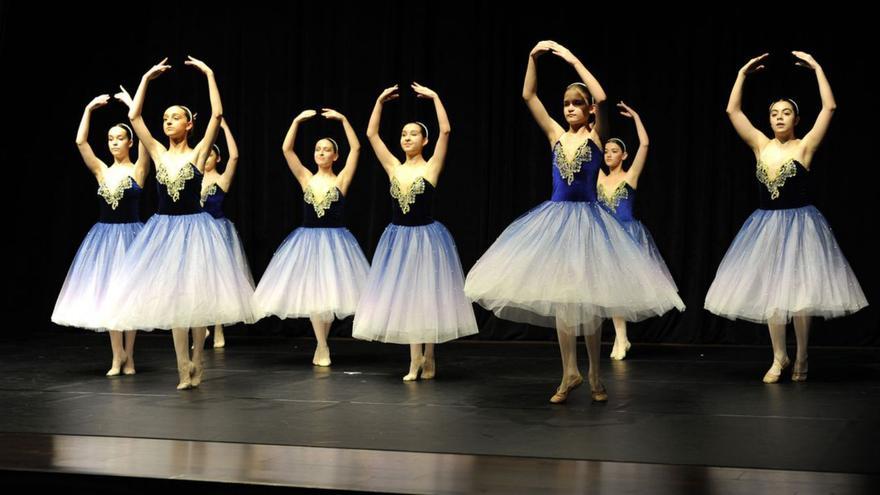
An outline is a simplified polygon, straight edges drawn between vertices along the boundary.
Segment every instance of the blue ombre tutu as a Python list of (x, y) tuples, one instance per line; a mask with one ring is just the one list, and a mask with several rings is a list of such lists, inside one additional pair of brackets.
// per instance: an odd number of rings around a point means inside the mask
[(332, 189), (322, 201), (315, 201), (313, 192), (308, 187), (303, 202), (303, 225), (289, 234), (274, 254), (255, 291), (255, 304), (260, 317), (274, 315), (280, 318), (316, 317), (324, 321), (331, 321), (335, 318), (341, 319), (354, 314), (366, 281), (369, 265), (355, 238), (344, 225), (344, 197), (339, 189)]
[(439, 343), (478, 333), (472, 306), (464, 294), (462, 269), (454, 241), (446, 228), (431, 218), (430, 210), (433, 201), (434, 185), (422, 178), (417, 178), (406, 192), (402, 190), (396, 178), (392, 178), (391, 192), (393, 199), (393, 220), (383, 233), (375, 252), (366, 285), (356, 311), (352, 335), (359, 339), (401, 344)]
[(233, 254), (239, 270), (244, 276), (248, 283), (252, 292), (254, 288), (254, 280), (237, 230), (233, 222), (224, 215), (222, 207), (226, 192), (218, 184), (214, 183), (208, 187), (203, 189), (201, 199), (201, 204), (205, 212), (211, 215), (219, 225), (224, 235), (228, 247)]
[(771, 181), (763, 164), (759, 161), (757, 171), (761, 193), (760, 208), (751, 214), (742, 227), (722, 260), (705, 300), (705, 308), (715, 314), (732, 319), (737, 318), (754, 322), (780, 324), (787, 323), (794, 316), (819, 316), (829, 319), (855, 312), (868, 305), (857, 279), (841, 251), (825, 218), (809, 201), (808, 186), (808, 172), (798, 161), (790, 160), (781, 167), (777, 177)]
[(647, 255), (652, 262), (656, 265), (672, 285), (676, 287), (674, 280), (649, 231), (633, 214), (633, 210), (636, 194), (636, 190), (628, 183), (623, 181), (612, 191), (606, 191), (602, 185), (597, 186), (597, 198), (600, 204), (604, 207), (613, 215)]
[(132, 177), (126, 176), (117, 185), (110, 187), (101, 182), (98, 189), (100, 214), (99, 221), (90, 229), (75, 255), (57, 300), (51, 319), (56, 324), (102, 331), (113, 329), (105, 318), (106, 314), (103, 310), (106, 306), (111, 280), (121, 268), (125, 254), (143, 227), (139, 219), (139, 205), (142, 189)]
[(621, 224), (596, 201), (596, 181), (602, 154), (598, 146), (589, 138), (578, 150), (573, 160), (566, 160), (560, 142), (553, 147), (553, 194), (551, 198), (520, 217), (507, 227), (469, 272), (465, 285), (466, 295), (501, 318), (583, 334), (594, 334), (598, 329), (602, 319), (616, 316), (635, 321), (662, 314), (673, 308), (684, 309), (675, 287), (656, 263), (652, 262)]
[(157, 185), (159, 193), (159, 210), (148, 221), (127, 252), (123, 265), (111, 285), (112, 320), (115, 328), (127, 329), (148, 327), (164, 329), (200, 327), (254, 321), (250, 284), (228, 246), (226, 236), (216, 221), (200, 208), (201, 174), (192, 163), (183, 166), (173, 178), (161, 164), (157, 164)]

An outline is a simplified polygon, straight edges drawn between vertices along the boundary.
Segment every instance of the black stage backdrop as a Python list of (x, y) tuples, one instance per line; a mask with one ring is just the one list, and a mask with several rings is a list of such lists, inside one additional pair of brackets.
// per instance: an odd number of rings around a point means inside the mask
[[(826, 70), (840, 107), (811, 171), (816, 206), (826, 215), (870, 302), (878, 298), (874, 139), (878, 139), (874, 30), (866, 14), (853, 11), (831, 15), (733, 11), (725, 17), (685, 11), (652, 12), (543, 4), (528, 12), (484, 1), (458, 8), (431, 2), (385, 3), (119, 3), (51, 5), (41, 2), (4, 2), (0, 8), (0, 61), (2, 65), (4, 196), (7, 318), (20, 331), (63, 331), (48, 322), (54, 301), (79, 242), (96, 218), (96, 183), (82, 163), (73, 141), (83, 108), (95, 95), (114, 92), (121, 83), (133, 93), (143, 72), (166, 55), (173, 69), (151, 84), (144, 114), (154, 134), (161, 136), (161, 114), (168, 105), (180, 102), (205, 115), (210, 111), (204, 76), (183, 64), (187, 53), (202, 59), (216, 71), (227, 119), (240, 145), (240, 169), (224, 209), (237, 226), (257, 280), (277, 246), (301, 220), (301, 193), (279, 150), (292, 117), (305, 108), (332, 107), (347, 115), (362, 139), (362, 158), (348, 198), (348, 225), (369, 258), (390, 218), (389, 184), (363, 134), (374, 102), (382, 89), (398, 82), (404, 89), (414, 80), (437, 90), (448, 110), (453, 128), (446, 168), (440, 182), (434, 215), (454, 234), (465, 272), (512, 220), (548, 198), (551, 190), (549, 146), (519, 97), (528, 53), (538, 40), (553, 39), (570, 48), (600, 80), (613, 103), (623, 98), (642, 114), (652, 140), (649, 161), (639, 185), (638, 215), (652, 232), (689, 308), (631, 326), (634, 340), (685, 343), (766, 343), (765, 326), (719, 319), (702, 309), (704, 296), (725, 251), (758, 199), (753, 157), (731, 127), (723, 110), (737, 70), (751, 57), (771, 51), (768, 71), (748, 78), (744, 107), (755, 125), (769, 132), (766, 109), (772, 97), (791, 96), (802, 108), (801, 135), (810, 127), (821, 105), (814, 74), (794, 65), (788, 51), (810, 52)], [(853, 316), (815, 324), (814, 343), (830, 345), (880, 345), (878, 310), (872, 306)], [(396, 138), (403, 122), (419, 118), (436, 132), (433, 106), (405, 90), (400, 100), (387, 104), (381, 133), (391, 149), (400, 153)], [(554, 117), (561, 119), (561, 92), (577, 76), (561, 59), (548, 55), (539, 60), (539, 95)], [(552, 339), (556, 332), (499, 320), (477, 307), (482, 339)], [(347, 150), (341, 126), (316, 119), (303, 125), (296, 149), (307, 163), (315, 140), (330, 134)], [(110, 159), (103, 140), (107, 127), (126, 118), (121, 104), (112, 104), (94, 113), (90, 142), (100, 157)], [(310, 332), (307, 322), (281, 322), (273, 317), (247, 329), (255, 334)], [(632, 123), (614, 113), (611, 132), (634, 144)], [(153, 177), (142, 210), (145, 220), (155, 207)], [(350, 335), (350, 320), (335, 326), (336, 335)]]

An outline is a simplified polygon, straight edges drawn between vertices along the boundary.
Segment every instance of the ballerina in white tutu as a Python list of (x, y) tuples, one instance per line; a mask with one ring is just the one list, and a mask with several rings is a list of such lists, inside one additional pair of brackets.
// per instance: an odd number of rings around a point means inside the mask
[(808, 54), (794, 50), (795, 63), (814, 72), (818, 83), (822, 107), (812, 128), (801, 138), (795, 137), (795, 128), (799, 122), (799, 108), (793, 99), (779, 99), (769, 106), (769, 121), (773, 134), (772, 139), (754, 127), (741, 109), (743, 86), (748, 75), (763, 69), (768, 53), (752, 59), (740, 69), (729, 98), (727, 113), (736, 131), (755, 154), (760, 194), (760, 207), (748, 218), (726, 253), (705, 299), (705, 308), (720, 316), (768, 324), (774, 356), (774, 361), (762, 380), (766, 383), (776, 383), (791, 364), (786, 348), (786, 324), (793, 320), (798, 345), (792, 376), (793, 382), (807, 379), (807, 348), (811, 316), (831, 318), (855, 312), (868, 304), (858, 282), (823, 215), (812, 205), (808, 189), (809, 173), (814, 155), (828, 129), (836, 104), (829, 82), (821, 66)]
[(429, 140), (428, 127), (419, 122), (406, 123), (400, 134), (400, 144), (406, 156), (403, 163), (389, 151), (379, 135), (381, 115), (384, 103), (399, 96), (397, 85), (385, 89), (377, 99), (366, 131), (370, 143), (390, 181), (392, 202), (392, 222), (384, 231), (375, 252), (366, 286), (356, 311), (352, 335), (359, 339), (410, 345), (411, 367), (402, 380), (433, 379), (436, 374), (434, 345), (478, 332), (472, 306), (464, 295), (462, 268), (452, 236), (442, 223), (433, 220), (431, 210), (435, 188), (444, 166), (451, 127), (446, 111), (436, 92), (413, 82), (412, 87), (418, 97), (433, 101), (439, 125), (439, 131), (433, 155), (426, 160), (422, 153)]
[[(235, 140), (225, 118), (222, 117), (220, 125), (223, 130), (229, 154), (222, 172), (218, 168), (223, 159), (219, 145), (213, 144), (209, 155), (205, 163), (204, 176), (202, 181), (201, 202), (203, 209), (213, 217), (221, 227), (229, 248), (233, 253), (238, 266), (253, 291), (254, 285), (253, 278), (240, 238), (233, 222), (226, 217), (223, 212), (223, 202), (231, 187), (238, 167), (239, 155)], [(213, 340), (213, 348), (225, 348), (224, 326), (218, 322), (214, 327)]]
[[(598, 333), (602, 319), (618, 316), (634, 322), (676, 308), (684, 307), (673, 286), (614, 217), (597, 203), (596, 184), (602, 157), (600, 134), (604, 130), (601, 104), (606, 98), (603, 88), (577, 57), (564, 47), (552, 41), (541, 41), (530, 53), (523, 89), (523, 97), (534, 118), (548, 139), (552, 154), (553, 197), (513, 221), (470, 270), (464, 287), (468, 297), (503, 318), (557, 329), (562, 360), (564, 378), (550, 402), (564, 403), (570, 391), (583, 382), (577, 363), (576, 335), (584, 335), (589, 358), (589, 379), (592, 400), (599, 402), (607, 401), (607, 393), (599, 377), (600, 341)], [(567, 129), (552, 119), (537, 95), (536, 60), (549, 51), (573, 67), (583, 81), (569, 85), (564, 93), (563, 106)]]
[[(110, 96), (106, 94), (94, 98), (85, 108), (76, 138), (76, 143), (85, 164), (98, 182), (100, 220), (90, 229), (78, 250), (59, 294), (51, 319), (56, 324), (84, 328), (96, 331), (109, 331), (112, 351), (112, 364), (106, 376), (135, 375), (134, 354), (136, 328), (122, 332), (108, 327), (106, 302), (112, 277), (121, 267), (125, 252), (143, 227), (139, 217), (139, 206), (143, 183), (149, 170), (150, 158), (143, 144), (139, 142), (137, 162), (132, 163), (130, 156), (134, 136), (131, 127), (123, 122), (115, 125), (107, 132), (107, 143), (114, 162), (109, 166), (95, 155), (88, 141), (89, 128), (92, 112), (108, 103)], [(114, 97), (129, 106), (131, 99), (123, 87)]]
[(281, 147), (288, 165), (303, 191), (303, 225), (292, 232), (277, 249), (255, 292), (255, 299), (259, 316), (275, 315), (282, 319), (309, 317), (318, 343), (312, 361), (315, 366), (330, 366), (331, 360), (327, 338), (334, 318), (343, 318), (354, 314), (369, 268), (367, 260), (353, 235), (345, 226), (344, 210), (347, 193), (355, 173), (360, 153), (360, 143), (354, 130), (345, 116), (335, 110), (324, 108), (321, 114), (324, 118), (341, 122), (348, 140), (349, 150), (345, 164), (338, 174), (334, 173), (333, 166), (340, 156), (338, 143), (330, 137), (321, 139), (316, 143), (313, 156), (318, 169), (315, 174), (305, 167), (294, 150), (296, 135), (301, 123), (317, 115), (315, 110), (302, 111), (293, 121)]
[[(111, 285), (115, 323), (122, 329), (148, 327), (172, 330), (179, 374), (178, 390), (200, 386), (203, 373), (202, 357), (207, 325), (253, 322), (252, 291), (225, 239), (222, 229), (200, 205), (203, 170), (222, 121), (222, 104), (213, 71), (202, 61), (190, 57), (185, 63), (202, 71), (208, 81), (211, 111), (204, 137), (193, 149), (186, 140), (193, 127), (193, 114), (188, 108), (178, 105), (168, 107), (163, 116), (163, 129), (170, 142), (167, 148), (152, 136), (141, 115), (148, 83), (170, 69), (163, 59), (143, 76), (129, 114), (133, 127), (155, 163), (158, 194), (158, 212), (150, 218), (129, 249), (121, 269)], [(189, 330), (193, 336), (193, 353), (189, 354)]]
[[(621, 139), (611, 138), (605, 142), (604, 162), (606, 167), (598, 176), (597, 195), (599, 201), (623, 226), (674, 287), (675, 283), (649, 231), (633, 214), (634, 204), (639, 180), (647, 158), (649, 140), (647, 132), (638, 113), (621, 101), (618, 105), (621, 115), (633, 120), (639, 140), (639, 145), (631, 165), (625, 169), (624, 163), (628, 156), (627, 147)], [(623, 360), (631, 346), (627, 334), (626, 319), (616, 316), (612, 318), (616, 336), (610, 357), (616, 360)]]

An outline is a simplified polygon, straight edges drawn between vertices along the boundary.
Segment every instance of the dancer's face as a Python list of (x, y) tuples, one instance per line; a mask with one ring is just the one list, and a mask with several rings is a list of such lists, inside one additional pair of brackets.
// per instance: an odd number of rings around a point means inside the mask
[(618, 142), (612, 141), (605, 144), (604, 160), (605, 164), (612, 170), (614, 170), (621, 166), (627, 155), (619, 144)]
[(205, 162), (205, 167), (204, 165), (205, 172), (210, 172), (215, 170), (220, 160), (219, 156), (213, 148)]
[(410, 123), (405, 125), (401, 133), (400, 143), (403, 150), (409, 155), (420, 154), (427, 143), (422, 127), (418, 124), (414, 123)]
[(111, 153), (117, 159), (127, 156), (132, 146), (132, 141), (129, 137), (127, 131), (123, 128), (119, 126), (113, 126), (108, 132), (108, 146)]
[(338, 153), (334, 149), (332, 142), (328, 139), (321, 139), (316, 144), (314, 152), (314, 160), (317, 165), (322, 168), (331, 167), (338, 157)]
[(163, 129), (167, 137), (176, 138), (180, 138), (185, 137), (192, 128), (192, 123), (188, 118), (187, 112), (179, 106), (172, 106), (167, 109), (163, 116)]
[(581, 92), (574, 88), (570, 88), (565, 91), (563, 102), (563, 109), (566, 122), (570, 125), (583, 125), (587, 123), (587, 116), (593, 111), (584, 96)]
[(770, 124), (773, 130), (774, 134), (780, 135), (793, 133), (795, 127), (800, 119), (795, 114), (794, 106), (788, 101), (778, 101), (771, 106), (769, 114)]

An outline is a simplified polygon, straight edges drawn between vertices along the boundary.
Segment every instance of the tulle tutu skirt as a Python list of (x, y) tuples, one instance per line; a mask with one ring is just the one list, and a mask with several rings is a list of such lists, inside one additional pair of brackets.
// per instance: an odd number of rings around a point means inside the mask
[(705, 300), (705, 308), (713, 313), (732, 319), (738, 318), (759, 323), (787, 323), (794, 316), (821, 316), (827, 319), (855, 312), (868, 304), (853, 271), (842, 253), (824, 216), (813, 205), (799, 208), (776, 210), (756, 210), (745, 222), (722, 260)]
[(331, 321), (335, 318), (343, 318), (354, 314), (369, 272), (369, 265), (354, 236), (345, 228), (310, 228), (303, 227), (293, 230), (278, 248), (257, 287), (255, 294), (255, 303), (259, 317), (273, 315), (283, 318), (291, 318), (316, 316), (324, 321)]
[(254, 291), (254, 280), (238, 233), (232, 221), (227, 218), (214, 219), (219, 224), (227, 242), (229, 248), (233, 254), (240, 271), (248, 282), (251, 290)]
[(525, 214), (509, 225), (478, 261), (468, 275), (465, 285), (466, 296), (502, 318), (547, 327), (557, 327), (580, 335), (596, 333), (601, 319), (616, 316), (635, 321), (662, 314), (673, 308), (685, 309), (676, 289), (657, 264), (653, 263), (616, 219), (594, 202), (561, 202), (546, 201)]
[(463, 274), (455, 244), (448, 230), (437, 221), (423, 226), (404, 226), (392, 224), (385, 229), (378, 244), (364, 291), (356, 311), (353, 328), (353, 336), (359, 339), (401, 344), (420, 343), (439, 343), (478, 333), (472, 306), (465, 296), (463, 289)]
[(659, 267), (661, 271), (673, 287), (677, 288), (673, 278), (650, 233), (640, 220), (632, 220), (621, 223), (624, 228), (639, 245), (655, 265)]
[(184, 215), (152, 215), (127, 252), (123, 265), (111, 283), (110, 318), (116, 328), (186, 328), (255, 321), (252, 304), (253, 290), (229, 246), (221, 225), (206, 213)]
[(76, 254), (68, 272), (55, 306), (51, 319), (55, 324), (84, 328), (97, 331), (104, 331), (116, 328), (108, 327), (108, 322), (103, 319), (105, 313), (101, 311), (106, 305), (112, 278), (120, 269), (126, 252), (144, 225), (138, 221), (131, 223), (96, 223), (87, 233)]

